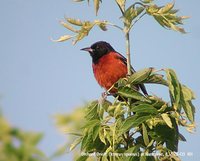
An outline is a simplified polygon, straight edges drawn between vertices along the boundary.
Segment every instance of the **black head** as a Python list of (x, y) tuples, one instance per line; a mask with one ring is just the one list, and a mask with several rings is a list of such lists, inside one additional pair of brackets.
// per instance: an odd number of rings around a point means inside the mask
[(112, 51), (115, 51), (112, 46), (108, 43), (104, 41), (99, 41), (95, 43), (89, 47), (81, 49), (81, 50), (88, 51), (90, 54), (92, 58), (93, 63), (97, 63), (100, 58), (105, 55)]

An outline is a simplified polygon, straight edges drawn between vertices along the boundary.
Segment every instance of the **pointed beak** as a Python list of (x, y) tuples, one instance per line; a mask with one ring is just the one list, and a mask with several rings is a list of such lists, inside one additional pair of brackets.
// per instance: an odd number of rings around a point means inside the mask
[(93, 52), (93, 49), (89, 47), (85, 47), (87, 48), (83, 48), (80, 50), (91, 52)]

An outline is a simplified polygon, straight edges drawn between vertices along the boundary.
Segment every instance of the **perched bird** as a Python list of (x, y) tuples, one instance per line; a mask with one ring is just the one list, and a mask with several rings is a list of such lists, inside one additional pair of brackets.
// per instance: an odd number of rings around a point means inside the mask
[[(114, 49), (110, 44), (104, 41), (99, 41), (88, 47), (81, 49), (82, 50), (87, 51), (89, 52), (91, 57), (92, 57), (92, 66), (94, 75), (99, 85), (105, 89), (106, 90), (110, 89), (114, 83), (115, 83), (121, 78), (123, 78), (127, 76), (127, 61), (125, 57), (116, 51)], [(144, 94), (148, 96), (145, 86), (142, 84), (138, 84), (140, 85), (136, 86), (137, 90), (141, 89)], [(112, 94), (116, 93), (116, 89), (111, 89), (110, 92)], [(132, 73), (136, 72), (135, 71), (132, 67)]]

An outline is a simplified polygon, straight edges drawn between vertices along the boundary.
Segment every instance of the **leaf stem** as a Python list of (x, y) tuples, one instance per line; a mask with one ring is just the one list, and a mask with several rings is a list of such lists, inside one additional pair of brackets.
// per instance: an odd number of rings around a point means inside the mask
[(125, 27), (125, 37), (126, 49), (127, 63), (127, 74), (130, 75), (132, 74), (131, 69), (131, 65), (130, 50), (130, 38), (129, 34), (130, 36), (129, 31), (126, 30), (127, 27)]
[(132, 27), (145, 15), (146, 15), (146, 12), (144, 12), (141, 16), (137, 17), (137, 18), (133, 23), (130, 28), (130, 31)]
[(106, 23), (109, 25), (115, 27), (121, 30), (122, 32), (123, 30), (123, 28), (115, 24), (108, 22)]

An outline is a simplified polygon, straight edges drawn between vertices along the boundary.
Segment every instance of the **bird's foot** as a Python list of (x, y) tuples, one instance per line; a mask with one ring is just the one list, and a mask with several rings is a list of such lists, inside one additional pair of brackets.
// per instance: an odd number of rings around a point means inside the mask
[(99, 104), (101, 104), (106, 100), (107, 96), (111, 95), (107, 92), (103, 92), (101, 95), (100, 99), (98, 100)]

